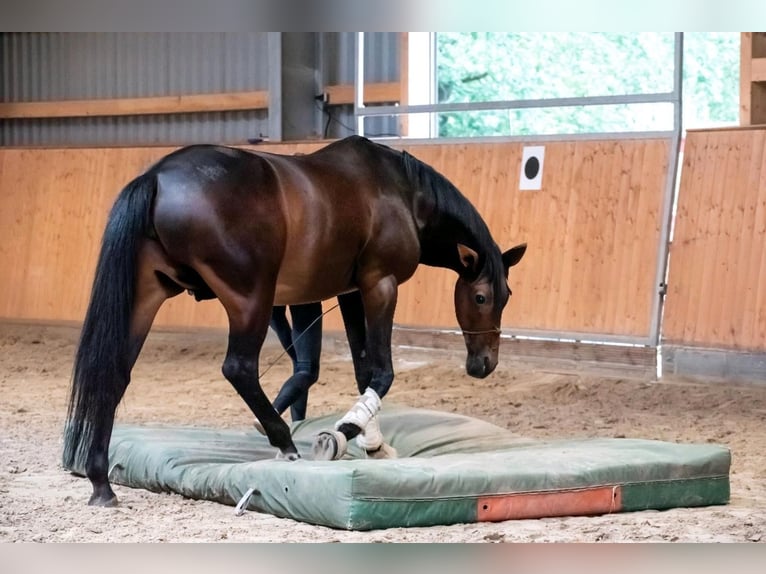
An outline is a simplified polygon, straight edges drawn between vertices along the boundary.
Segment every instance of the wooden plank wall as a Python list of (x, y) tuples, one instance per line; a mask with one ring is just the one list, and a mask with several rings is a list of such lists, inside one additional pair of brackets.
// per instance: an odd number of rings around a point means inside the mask
[(674, 234), (670, 252), (670, 263), (663, 329), (663, 342), (670, 345), (693, 346), (750, 351), (766, 351), (766, 130), (762, 129), (691, 131), (687, 134)]
[[(411, 144), (403, 147), (450, 178), (480, 210), (502, 249), (526, 241), (530, 246), (524, 260), (512, 270), (510, 282), (514, 295), (504, 316), (503, 327), (530, 330), (581, 332), (646, 337), (650, 326), (655, 263), (659, 243), (660, 211), (668, 153), (668, 140), (566, 141), (545, 143), (546, 152), (542, 191), (518, 191), (522, 143)], [(5, 276), (0, 283), (0, 318), (80, 321), (86, 308), (99, 243), (108, 210), (120, 187), (170, 149), (164, 148), (117, 148), (113, 149), (0, 149), (0, 264)], [(415, 276), (401, 288), (396, 317), (398, 325), (457, 328), (453, 304), (454, 272), (421, 266)], [(225, 317), (217, 302), (196, 303), (185, 294), (166, 303), (154, 324), (165, 327), (225, 327)], [(268, 145), (260, 148), (285, 153), (310, 152), (321, 143)], [(326, 329), (342, 329), (339, 311), (334, 309), (325, 318)]]
[[(661, 209), (669, 145), (666, 140), (559, 141), (546, 144), (542, 190), (521, 192), (518, 188), (523, 143), (417, 146), (407, 149), (449, 177), (482, 213), (499, 245), (504, 249), (524, 241), (530, 245), (523, 261), (511, 270), (509, 283), (514, 294), (503, 316), (503, 326), (512, 329), (606, 334), (639, 337), (649, 336), (656, 256), (658, 251)], [(421, 267), (414, 278), (403, 286), (396, 321), (407, 325), (456, 326), (452, 301), (455, 277), (450, 271)]]
[[(0, 149), (0, 267), (7, 274), (0, 283), (0, 318), (80, 322), (87, 307), (94, 270), (106, 217), (116, 196), (124, 185), (173, 148), (151, 148), (49, 149)], [(226, 327), (224, 309), (215, 301), (195, 302), (191, 297), (183, 295), (165, 302), (155, 322), (156, 327)], [(286, 153), (306, 150), (293, 145), (279, 148)]]

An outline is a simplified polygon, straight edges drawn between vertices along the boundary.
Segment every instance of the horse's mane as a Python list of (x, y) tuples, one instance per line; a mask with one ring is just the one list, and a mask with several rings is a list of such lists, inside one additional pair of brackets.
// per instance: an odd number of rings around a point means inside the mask
[(458, 224), (465, 237), (456, 237), (456, 241), (463, 241), (470, 247), (478, 252), (480, 257), (480, 271), (478, 275), (490, 278), (493, 282), (494, 293), (500, 293), (504, 286), (504, 271), (500, 252), (485, 222), (476, 209), (457, 187), (435, 169), (402, 150), (402, 161), (405, 173), (409, 181), (422, 193), (426, 195), (432, 204), (437, 217)]

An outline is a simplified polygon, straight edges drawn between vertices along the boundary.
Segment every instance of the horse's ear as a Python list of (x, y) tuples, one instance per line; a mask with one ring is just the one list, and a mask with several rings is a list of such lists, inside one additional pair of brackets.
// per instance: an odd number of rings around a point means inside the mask
[(502, 254), (502, 259), (506, 270), (515, 265), (521, 260), (527, 248), (527, 243), (523, 243), (508, 250)]
[(467, 270), (476, 271), (479, 261), (479, 257), (476, 251), (462, 244), (458, 243), (457, 246), (459, 256), (462, 264)]

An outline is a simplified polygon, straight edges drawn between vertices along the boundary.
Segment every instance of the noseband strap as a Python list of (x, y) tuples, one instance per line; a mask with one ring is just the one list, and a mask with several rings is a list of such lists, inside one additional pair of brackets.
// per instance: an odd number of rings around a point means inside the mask
[(473, 331), (461, 329), (464, 335), (477, 335), (493, 333), (501, 333), (501, 327), (494, 327), (491, 329), (477, 331)]

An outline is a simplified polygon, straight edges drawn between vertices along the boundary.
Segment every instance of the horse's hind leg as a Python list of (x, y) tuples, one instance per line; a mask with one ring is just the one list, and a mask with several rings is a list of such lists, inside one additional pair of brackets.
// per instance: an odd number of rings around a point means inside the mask
[(282, 456), (291, 460), (298, 458), (298, 454), (291, 437), (289, 427), (274, 408), (259, 384), (258, 358), (260, 349), (265, 337), (265, 329), (262, 336), (258, 331), (248, 332), (230, 331), (227, 353), (222, 370), (225, 378), (229, 381), (263, 427), (271, 445), (280, 449)]
[[(129, 351), (120, 387), (111, 408), (107, 409), (105, 417), (99, 421), (98, 428), (94, 429), (94, 437), (99, 437), (94, 442), (86, 462), (86, 475), (93, 485), (93, 492), (88, 505), (109, 507), (117, 505), (117, 499), (109, 483), (109, 463), (108, 458), (110, 442), (116, 409), (130, 381), (130, 374), (150, 329), (155, 316), (164, 301), (180, 293), (181, 288), (160, 280), (153, 267), (142, 265), (138, 277), (135, 297), (130, 324)], [(149, 251), (145, 249), (144, 256)]]
[(206, 278), (226, 310), (229, 319), (230, 329), (227, 352), (222, 369), (223, 374), (247, 405), (263, 427), (271, 445), (279, 449), (282, 457), (292, 460), (300, 458), (291, 436), (289, 427), (277, 412), (262, 389), (259, 380), (259, 371), (258, 366), (260, 351), (266, 336), (273, 303), (273, 285), (269, 288), (264, 282), (258, 287), (252, 287), (247, 298), (234, 291), (221, 277), (213, 275)]

